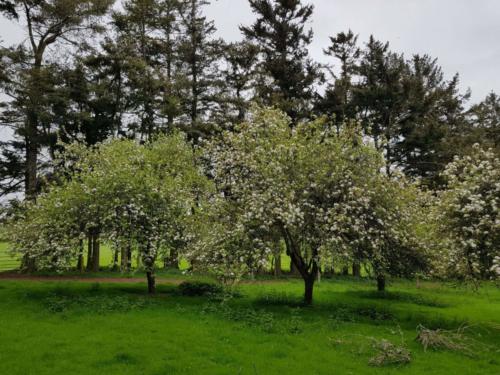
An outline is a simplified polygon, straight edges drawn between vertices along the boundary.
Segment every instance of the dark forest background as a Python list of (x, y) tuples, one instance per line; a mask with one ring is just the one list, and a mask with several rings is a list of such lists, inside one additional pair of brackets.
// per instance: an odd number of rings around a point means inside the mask
[(248, 0), (256, 19), (239, 27), (244, 38), (241, 42), (230, 43), (215, 37), (216, 25), (203, 14), (208, 0), (125, 0), (117, 11), (113, 0), (32, 0), (28, 1), (0, 0), (0, 12), (24, 26), (26, 34), (22, 44), (0, 47), (0, 125), (14, 135), (0, 142), (0, 194), (5, 197), (19, 192), (33, 199), (50, 180), (55, 168), (55, 156), (64, 150), (64, 144), (78, 142), (91, 146), (112, 138), (129, 138), (148, 143), (158, 135), (181, 129), (195, 145), (205, 138), (215, 137), (245, 120), (252, 103), (278, 108), (286, 113), (294, 124), (325, 116), (331, 127), (339, 130), (354, 123), (362, 127), (364, 133), (386, 157), (388, 175), (399, 169), (432, 189), (441, 188), (440, 173), (455, 155), (467, 155), (475, 144), (498, 151), (500, 144), (500, 96), (492, 92), (480, 103), (470, 103), (470, 94), (459, 91), (459, 75), (447, 79), (434, 56), (418, 55), (406, 56), (392, 51), (389, 44), (372, 36), (366, 44), (359, 43), (355, 29), (332, 35), (324, 50), (330, 64), (321, 64), (310, 58), (308, 50), (313, 37), (310, 21), (315, 8), (310, 3), (298, 0)]

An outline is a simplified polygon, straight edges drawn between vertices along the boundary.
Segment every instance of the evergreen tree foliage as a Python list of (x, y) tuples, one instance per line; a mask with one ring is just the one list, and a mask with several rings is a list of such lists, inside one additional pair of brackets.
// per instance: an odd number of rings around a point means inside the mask
[[(357, 44), (358, 37), (350, 29), (347, 33), (341, 32), (334, 37), (330, 37), (331, 46), (324, 50), (325, 55), (336, 59), (340, 66), (338, 67), (334, 65), (329, 71), (334, 82), (328, 82), (328, 86), (323, 97), (317, 102), (317, 109), (322, 115), (327, 115), (330, 120), (336, 126), (338, 131), (347, 122), (356, 118), (356, 108), (353, 101), (353, 79), (357, 72), (361, 51)], [(334, 72), (339, 69), (339, 73)]]
[(261, 51), (260, 71), (262, 76), (257, 87), (258, 98), (262, 104), (279, 108), (289, 115), (294, 123), (298, 121), (309, 117), (313, 99), (315, 98), (315, 85), (321, 77), (318, 66), (309, 57), (308, 46), (312, 43), (313, 31), (306, 28), (313, 14), (313, 5), (305, 5), (299, 0), (249, 0), (253, 12), (257, 15), (257, 19), (251, 26), (242, 26), (241, 30), (247, 39), (260, 47)]
[[(3, 92), (12, 99), (2, 113), (3, 123), (9, 125), (13, 130), (17, 140), (4, 145), (7, 165), (15, 161), (22, 161), (15, 170), (24, 169), (24, 191), (28, 197), (34, 198), (39, 189), (38, 172), (40, 165), (39, 157), (53, 131), (50, 106), (51, 96), (55, 91), (54, 87), (58, 79), (54, 65), (47, 57), (50, 48), (63, 42), (74, 42), (79, 38), (89, 37), (90, 33), (103, 30), (99, 19), (108, 12), (113, 0), (89, 0), (76, 2), (71, 0), (21, 1), (2, 2), (2, 11), (10, 17), (19, 20), (27, 29), (26, 41), (17, 46), (3, 50), (0, 55), (5, 60), (9, 70), (1, 84)], [(16, 186), (8, 182), (5, 191), (10, 192), (16, 190)], [(10, 157), (16, 153), (18, 157)]]

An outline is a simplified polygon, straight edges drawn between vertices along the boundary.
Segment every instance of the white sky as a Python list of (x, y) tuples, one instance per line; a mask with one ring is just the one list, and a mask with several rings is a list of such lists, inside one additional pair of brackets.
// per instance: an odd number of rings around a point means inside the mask
[[(314, 30), (315, 36), (311, 49), (311, 56), (318, 61), (325, 61), (322, 51), (328, 44), (328, 37), (349, 28), (360, 35), (360, 41), (366, 41), (371, 33), (379, 40), (390, 42), (392, 50), (410, 55), (414, 53), (425, 53), (438, 58), (447, 77), (451, 78), (456, 72), (460, 73), (463, 91), (471, 87), (474, 101), (479, 101), (491, 91), (500, 92), (500, 0), (309, 0), (316, 8), (311, 26)], [(227, 40), (237, 40), (241, 38), (238, 25), (252, 23), (254, 19), (247, 0), (215, 0), (206, 10), (208, 18), (215, 20), (219, 35)], [(0, 39), (7, 43), (18, 42), (23, 35), (23, 31), (20, 27), (0, 18)]]
[[(329, 37), (341, 31), (353, 30), (364, 44), (372, 33), (377, 39), (390, 42), (392, 50), (404, 53), (409, 56), (414, 53), (428, 54), (438, 59), (447, 77), (451, 78), (456, 72), (460, 73), (463, 91), (471, 87), (473, 101), (481, 101), (491, 90), (500, 93), (500, 0), (308, 0), (316, 7), (311, 25), (315, 33), (314, 41), (311, 47), (311, 55), (316, 61), (326, 61), (321, 51), (329, 44)], [(208, 17), (216, 21), (219, 35), (228, 40), (237, 40), (241, 37), (237, 27), (241, 24), (251, 24), (254, 19), (247, 0), (217, 0), (207, 10)]]

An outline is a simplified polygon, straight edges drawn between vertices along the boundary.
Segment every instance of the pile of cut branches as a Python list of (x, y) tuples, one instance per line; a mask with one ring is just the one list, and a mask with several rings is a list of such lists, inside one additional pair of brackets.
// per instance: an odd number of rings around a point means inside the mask
[(465, 333), (468, 328), (467, 326), (463, 326), (454, 331), (438, 329), (436, 330), (429, 329), (421, 325), (416, 328), (418, 332), (416, 340), (423, 346), (425, 352), (427, 349), (438, 350), (449, 350), (461, 352), (471, 357), (476, 355), (474, 351), (471, 349), (472, 345), (471, 340)]

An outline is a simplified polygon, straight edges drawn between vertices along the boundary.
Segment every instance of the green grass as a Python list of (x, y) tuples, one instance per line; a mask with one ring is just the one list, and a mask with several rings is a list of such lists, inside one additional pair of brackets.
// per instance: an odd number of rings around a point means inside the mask
[(14, 269), (19, 267), (19, 261), (11, 256), (8, 251), (8, 243), (4, 242), (0, 242), (0, 271), (4, 271)]
[[(94, 284), (75, 282), (52, 282), (0, 281), (0, 374), (7, 374), (251, 374), (383, 374), (500, 374), (500, 291), (492, 286), (484, 286), (477, 292), (458, 287), (427, 283), (417, 290), (412, 282), (394, 282), (385, 295), (375, 294), (373, 284), (362, 280), (339, 279), (323, 281), (316, 289), (315, 305), (309, 308), (300, 306), (303, 284), (298, 280), (266, 281), (242, 285), (239, 290), (240, 296), (223, 304), (210, 298), (180, 296), (175, 286), (160, 285), (158, 296), (151, 298), (144, 294), (145, 284)], [(469, 357), (463, 353), (450, 351), (424, 351), (415, 340), (418, 324), (433, 328), (453, 329), (465, 324), (470, 326), (468, 335), (474, 342), (475, 357)], [(384, 338), (396, 344), (404, 344), (411, 351), (412, 361), (409, 365), (378, 368), (367, 365), (374, 353), (372, 340)]]
[[(9, 251), (7, 242), (0, 242), (0, 271), (6, 271), (15, 269), (19, 268), (20, 264), (19, 259), (12, 257)], [(105, 245), (104, 243), (101, 247), (100, 256), (100, 264), (102, 268), (111, 267), (113, 263), (113, 252), (110, 246)], [(284, 271), (290, 270), (290, 258), (284, 254), (282, 257), (282, 267)], [(190, 267), (187, 261), (181, 258), (180, 265), (180, 269), (184, 270)], [(134, 256), (133, 259), (132, 266), (135, 267), (137, 266), (137, 256)], [(163, 265), (161, 259), (156, 263), (160, 269)], [(86, 256), (84, 260), (86, 263)]]
[[(15, 269), (19, 267), (20, 263), (19, 259), (17, 259), (9, 254), (7, 242), (0, 242), (0, 272)], [(101, 247), (100, 256), (100, 265), (105, 268), (112, 266), (113, 262), (113, 252), (110, 246), (105, 245), (104, 243)], [(182, 260), (180, 264), (181, 269), (185, 269), (189, 267), (186, 261)], [(137, 258), (135, 255), (132, 262), (133, 267), (137, 267)], [(161, 267), (163, 262), (159, 261), (157, 266)], [(86, 256), (84, 260), (86, 263)]]

